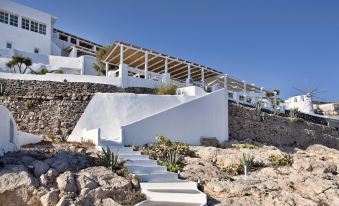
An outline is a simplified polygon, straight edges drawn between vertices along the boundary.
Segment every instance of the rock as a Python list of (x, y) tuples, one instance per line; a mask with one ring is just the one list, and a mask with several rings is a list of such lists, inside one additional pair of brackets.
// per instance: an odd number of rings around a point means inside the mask
[(56, 178), (59, 174), (56, 169), (52, 168), (51, 168), (47, 171), (46, 175), (47, 173), (47, 176), (54, 178)]
[(25, 167), (21, 165), (7, 165), (0, 170), (0, 205), (11, 205), (15, 202), (16, 205), (40, 205), (40, 199), (35, 195), (37, 192), (37, 188), (39, 184), (38, 180), (34, 178), (31, 174), (27, 172)]
[(57, 206), (70, 206), (72, 201), (72, 198), (68, 196), (62, 196), (59, 201), (56, 205)]
[(206, 146), (210, 146), (217, 147), (219, 144), (219, 142), (217, 138), (215, 137), (201, 137), (200, 140), (201, 145)]
[(102, 205), (105, 206), (122, 206), (116, 202), (112, 199), (111, 198), (107, 198), (102, 200)]
[(59, 191), (55, 190), (53, 190), (49, 192), (41, 197), (41, 204), (44, 206), (53, 206), (57, 204), (59, 200)]
[(49, 168), (49, 165), (44, 162), (38, 160), (33, 162), (34, 173), (35, 177), (40, 177), (42, 174), (46, 173)]
[(94, 189), (99, 186), (98, 185), (97, 182), (95, 182), (91, 176), (87, 176), (87, 175), (83, 173), (76, 178), (76, 184), (79, 192), (80, 191), (83, 189), (88, 188), (90, 190)]
[(69, 171), (66, 171), (66, 172), (58, 176), (56, 180), (58, 187), (62, 192), (77, 192), (76, 182), (75, 181), (74, 174)]
[(54, 161), (51, 165), (51, 167), (55, 168), (58, 171), (56, 172), (62, 173), (68, 170), (69, 170), (69, 165), (68, 161), (62, 160), (58, 160)]

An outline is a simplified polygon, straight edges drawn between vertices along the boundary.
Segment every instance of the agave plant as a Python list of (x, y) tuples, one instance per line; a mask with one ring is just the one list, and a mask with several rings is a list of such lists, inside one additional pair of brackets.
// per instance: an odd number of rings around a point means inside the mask
[(102, 148), (102, 155), (98, 154), (98, 157), (101, 163), (106, 167), (110, 169), (115, 172), (118, 170), (123, 168), (123, 164), (125, 164), (119, 160), (120, 154), (119, 150), (115, 155), (108, 146), (107, 149)]
[(254, 163), (254, 157), (253, 155), (243, 154), (243, 156), (240, 160), (240, 165), (242, 165), (245, 169), (245, 165), (247, 169), (253, 168), (252, 167)]

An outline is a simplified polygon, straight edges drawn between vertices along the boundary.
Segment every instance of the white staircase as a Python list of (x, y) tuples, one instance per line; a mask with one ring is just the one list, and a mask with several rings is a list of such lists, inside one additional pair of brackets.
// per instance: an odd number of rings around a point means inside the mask
[(100, 151), (103, 147), (105, 150), (108, 146), (114, 154), (119, 151), (121, 160), (126, 161), (125, 164), (129, 171), (139, 177), (141, 181), (141, 187), (142, 191), (146, 196), (147, 200), (136, 205), (141, 206), (182, 206), (202, 206), (207, 204), (207, 200), (206, 195), (197, 189), (197, 183), (178, 179), (178, 173), (168, 172), (166, 167), (158, 165), (156, 160), (151, 160), (148, 155), (143, 155), (138, 151), (133, 151), (133, 147), (124, 147), (116, 143), (107, 141), (101, 141), (97, 147)]

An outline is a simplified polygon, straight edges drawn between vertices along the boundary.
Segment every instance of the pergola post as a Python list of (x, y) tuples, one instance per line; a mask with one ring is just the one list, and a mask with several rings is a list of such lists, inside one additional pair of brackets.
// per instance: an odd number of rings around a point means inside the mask
[(168, 82), (169, 84), (170, 78), (170, 77), (168, 73), (168, 59), (166, 56), (165, 61), (165, 73), (163, 75), (163, 83), (167, 84)]
[(145, 63), (144, 66), (145, 64), (144, 68), (145, 70), (144, 73), (145, 71), (144, 75), (144, 79), (148, 79), (148, 52), (145, 52)]
[(226, 93), (228, 89), (227, 84), (227, 79), (228, 75), (226, 73), (224, 76), (224, 88), (226, 91)]
[(243, 80), (244, 88), (244, 96), (246, 97), (247, 90), (246, 86), (246, 82), (244, 81)]
[(168, 59), (166, 56), (165, 61), (165, 75), (169, 74), (168, 73)]
[(106, 77), (108, 77), (109, 67), (109, 65), (106, 61), (105, 65), (106, 73)]
[(120, 64), (122, 65), (123, 64), (124, 54), (123, 49), (124, 49), (122, 44), (121, 46), (120, 44)]
[(201, 81), (203, 88), (205, 87), (204, 74), (204, 68), (202, 68), (201, 71)]
[(188, 76), (186, 80), (186, 86), (191, 86), (191, 67), (190, 69), (191, 64), (188, 64)]

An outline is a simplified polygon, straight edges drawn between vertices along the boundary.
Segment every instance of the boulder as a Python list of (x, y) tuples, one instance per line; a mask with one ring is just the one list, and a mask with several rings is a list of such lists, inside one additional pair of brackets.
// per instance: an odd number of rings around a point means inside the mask
[(201, 137), (200, 140), (201, 145), (206, 146), (210, 146), (217, 147), (219, 144), (219, 142), (217, 138), (215, 137)]
[(49, 165), (46, 163), (42, 161), (37, 160), (33, 162), (34, 173), (35, 177), (39, 177), (43, 174), (47, 172), (49, 168)]
[(111, 198), (107, 198), (102, 200), (102, 205), (107, 206), (122, 206), (120, 204), (116, 202), (112, 199)]
[(89, 175), (84, 174), (86, 173), (81, 173), (81, 175), (79, 175), (76, 179), (76, 184), (79, 192), (80, 191), (83, 189), (88, 188), (90, 190), (94, 189), (99, 186), (98, 185), (98, 184), (95, 180), (94, 182), (94, 177), (93, 177)]
[(58, 178), (56, 180), (58, 187), (62, 192), (77, 192), (76, 182), (75, 181), (74, 174), (72, 172), (68, 171), (66, 171), (66, 172), (58, 176)]
[(49, 192), (44, 195), (40, 198), (41, 202), (42, 205), (45, 206), (53, 206), (57, 204), (59, 200), (59, 191), (57, 190), (53, 190)]

